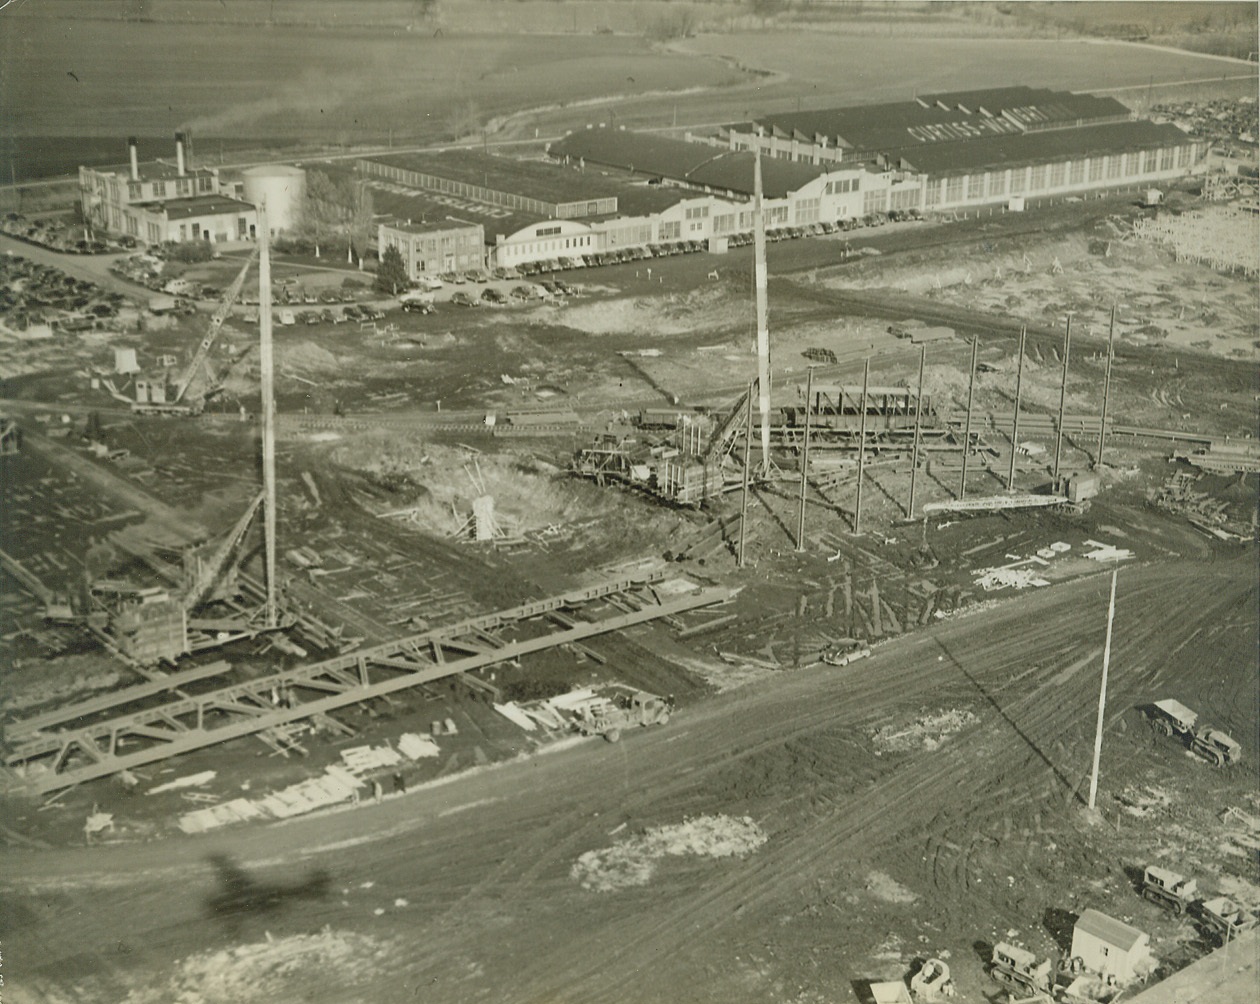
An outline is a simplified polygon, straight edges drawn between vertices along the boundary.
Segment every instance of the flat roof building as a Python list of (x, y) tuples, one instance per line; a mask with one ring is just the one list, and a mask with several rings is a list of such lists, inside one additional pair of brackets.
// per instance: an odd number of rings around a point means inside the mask
[(211, 168), (191, 168), (186, 163), (183, 133), (176, 133), (173, 160), (139, 161), (138, 142), (134, 137), (128, 139), (129, 164), (96, 168), (81, 166), (79, 170), (81, 202), (85, 219), (98, 228), (147, 240), (137, 213), (128, 211), (131, 206), (219, 194), (218, 171)]
[(381, 254), (389, 247), (398, 248), (407, 270), (408, 277), (413, 281), (424, 275), (437, 275), (445, 272), (462, 271), (483, 267), (485, 254), (485, 236), (481, 225), (448, 218), (422, 222), (400, 220), (379, 224), (378, 229), (378, 247)]
[(364, 176), (393, 181), (411, 188), (469, 199), (546, 218), (567, 219), (595, 216), (617, 211), (617, 197), (601, 179), (576, 171), (560, 172), (548, 164), (462, 150), (431, 154), (397, 154), (359, 158), (355, 169)]

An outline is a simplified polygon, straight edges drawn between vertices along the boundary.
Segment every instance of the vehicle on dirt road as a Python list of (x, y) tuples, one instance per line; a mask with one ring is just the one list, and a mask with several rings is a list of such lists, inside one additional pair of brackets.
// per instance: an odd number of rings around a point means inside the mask
[(1142, 894), (1145, 899), (1170, 909), (1177, 917), (1191, 907), (1197, 898), (1197, 882), (1193, 879), (1188, 879), (1178, 873), (1156, 866), (1147, 866), (1143, 872)]
[(1048, 959), (1039, 961), (1033, 953), (1007, 943), (997, 943), (993, 949), (989, 973), (994, 980), (1018, 991), (1033, 994), (1053, 992), (1053, 963)]
[(1223, 766), (1239, 762), (1242, 757), (1241, 745), (1220, 730), (1198, 726), (1198, 714), (1176, 700), (1164, 699), (1153, 703), (1145, 713), (1155, 729), (1169, 736), (1177, 735), (1197, 754), (1217, 766)]
[(667, 724), (675, 705), (672, 697), (665, 698), (645, 692), (626, 688), (614, 698), (590, 705), (583, 709), (574, 720), (575, 728), (584, 735), (601, 735), (609, 742), (617, 742), (625, 729)]
[(1229, 898), (1222, 896), (1203, 901), (1200, 905), (1200, 919), (1205, 929), (1223, 944), (1234, 939), (1240, 934), (1255, 927), (1260, 919), (1254, 910), (1248, 910)]

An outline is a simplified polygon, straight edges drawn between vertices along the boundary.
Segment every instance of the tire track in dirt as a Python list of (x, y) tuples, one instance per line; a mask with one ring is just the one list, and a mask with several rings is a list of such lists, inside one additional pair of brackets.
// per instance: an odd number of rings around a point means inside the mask
[[(690, 933), (726, 926), (737, 913), (752, 915), (783, 895), (783, 887), (844, 852), (879, 846), (905, 828), (902, 807), (939, 801), (941, 790), (952, 792), (974, 788), (975, 782), (1003, 777), (1010, 784), (1011, 765), (991, 756), (977, 764), (968, 744), (956, 743), (894, 771), (879, 790), (849, 806), (838, 826), (838, 811), (800, 828), (789, 841), (765, 848), (748, 867), (734, 869), (711, 889), (703, 892), (664, 917), (658, 914), (652, 929), (616, 938), (611, 949), (603, 931), (599, 936), (602, 947), (588, 944), (590, 955), (578, 949), (571, 954), (599, 962), (558, 974), (527, 969), (517, 982), (528, 1000), (622, 1000), (610, 975), (620, 967), (636, 968), (636, 960), (663, 956), (671, 945), (681, 944)], [(1139, 639), (1117, 647), (1117, 655), (1166, 634), (1170, 616), (1183, 607), (1183, 602), (1214, 591), (1216, 583), (1199, 581), (1194, 597), (1179, 589), (1172, 597), (1159, 588), (1171, 577), (1166, 574), (1129, 592), (1129, 606), (1136, 607), (1149, 593), (1164, 592), (1141, 604), (1145, 618)], [(1042, 719), (1043, 724), (1031, 738), (1047, 739), (1087, 712), (1093, 700), (1089, 690), (1083, 690), (1076, 701), (1062, 701)], [(983, 648), (990, 659), (995, 655), (1026, 655), (1037, 651), (1038, 643), (1021, 634), (993, 641), (992, 633)], [(1056, 633), (1047, 623), (1039, 633), (1039, 643), (1054, 639)], [(1039, 691), (1024, 698), (1022, 705), (1032, 706), (1041, 695)], [(1039, 771), (1035, 759), (1031, 769), (1021, 764), (1012, 768), (1024, 773)], [(1061, 670), (1057, 665), (1044, 669), (1047, 678)]]

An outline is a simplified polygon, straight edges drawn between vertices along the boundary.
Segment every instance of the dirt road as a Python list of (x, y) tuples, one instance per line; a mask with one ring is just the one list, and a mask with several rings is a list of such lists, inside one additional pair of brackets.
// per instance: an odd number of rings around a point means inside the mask
[[(1107, 576), (1100, 575), (1016, 599), (881, 646), (869, 661), (792, 673), (704, 704), (664, 728), (633, 734), (615, 746), (593, 741), (361, 809), (245, 832), (161, 843), (51, 852), (4, 852), (5, 983), (11, 1000), (174, 1000), (179, 959), (234, 945), (331, 929), (370, 937), (377, 951), (368, 986), (354, 973), (290, 967), (283, 999), (338, 1002), (407, 1000), (557, 1002), (844, 1000), (871, 974), (886, 905), (862, 890), (878, 872), (921, 898), (917, 913), (938, 943), (960, 954), (995, 925), (1036, 922), (1041, 912), (991, 880), (1006, 874), (984, 835), (1017, 832), (1030, 818), (1072, 830), (1089, 765)], [(1107, 733), (1125, 752), (1103, 769), (1101, 805), (1134, 767), (1128, 737), (1137, 705), (1171, 691), (1193, 672), (1216, 678), (1222, 715), (1254, 675), (1255, 595), (1251, 563), (1247, 559), (1126, 569), (1121, 573)], [(668, 858), (646, 886), (602, 894), (584, 891), (569, 873), (578, 856), (650, 827), (713, 813), (751, 817), (768, 833), (768, 843), (745, 859)], [(882, 756), (870, 743), (875, 728), (940, 707), (970, 710), (980, 721), (934, 750)], [(244, 871), (243, 892), (206, 865), (217, 854)], [(982, 978), (975, 959), (957, 964), (963, 989)], [(1043, 867), (1065, 869), (1051, 851)]]

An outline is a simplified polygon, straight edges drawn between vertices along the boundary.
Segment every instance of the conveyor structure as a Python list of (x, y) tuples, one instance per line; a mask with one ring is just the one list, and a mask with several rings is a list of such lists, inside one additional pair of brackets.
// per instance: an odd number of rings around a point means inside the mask
[[(658, 574), (611, 582), (556, 596), (201, 694), (167, 699), (139, 710), (65, 730), (39, 731), (19, 722), (6, 727), (7, 735), (21, 737), (7, 751), (4, 763), (24, 776), (34, 793), (44, 794), (230, 740), (320, 716), (336, 709), (449, 678), (460, 678), (478, 690), (495, 691), (492, 685), (468, 674), (527, 655), (727, 600), (731, 590), (698, 587), (686, 580), (663, 581)], [(92, 714), (86, 705), (80, 715), (73, 707), (58, 714), (60, 721), (80, 721)]]

